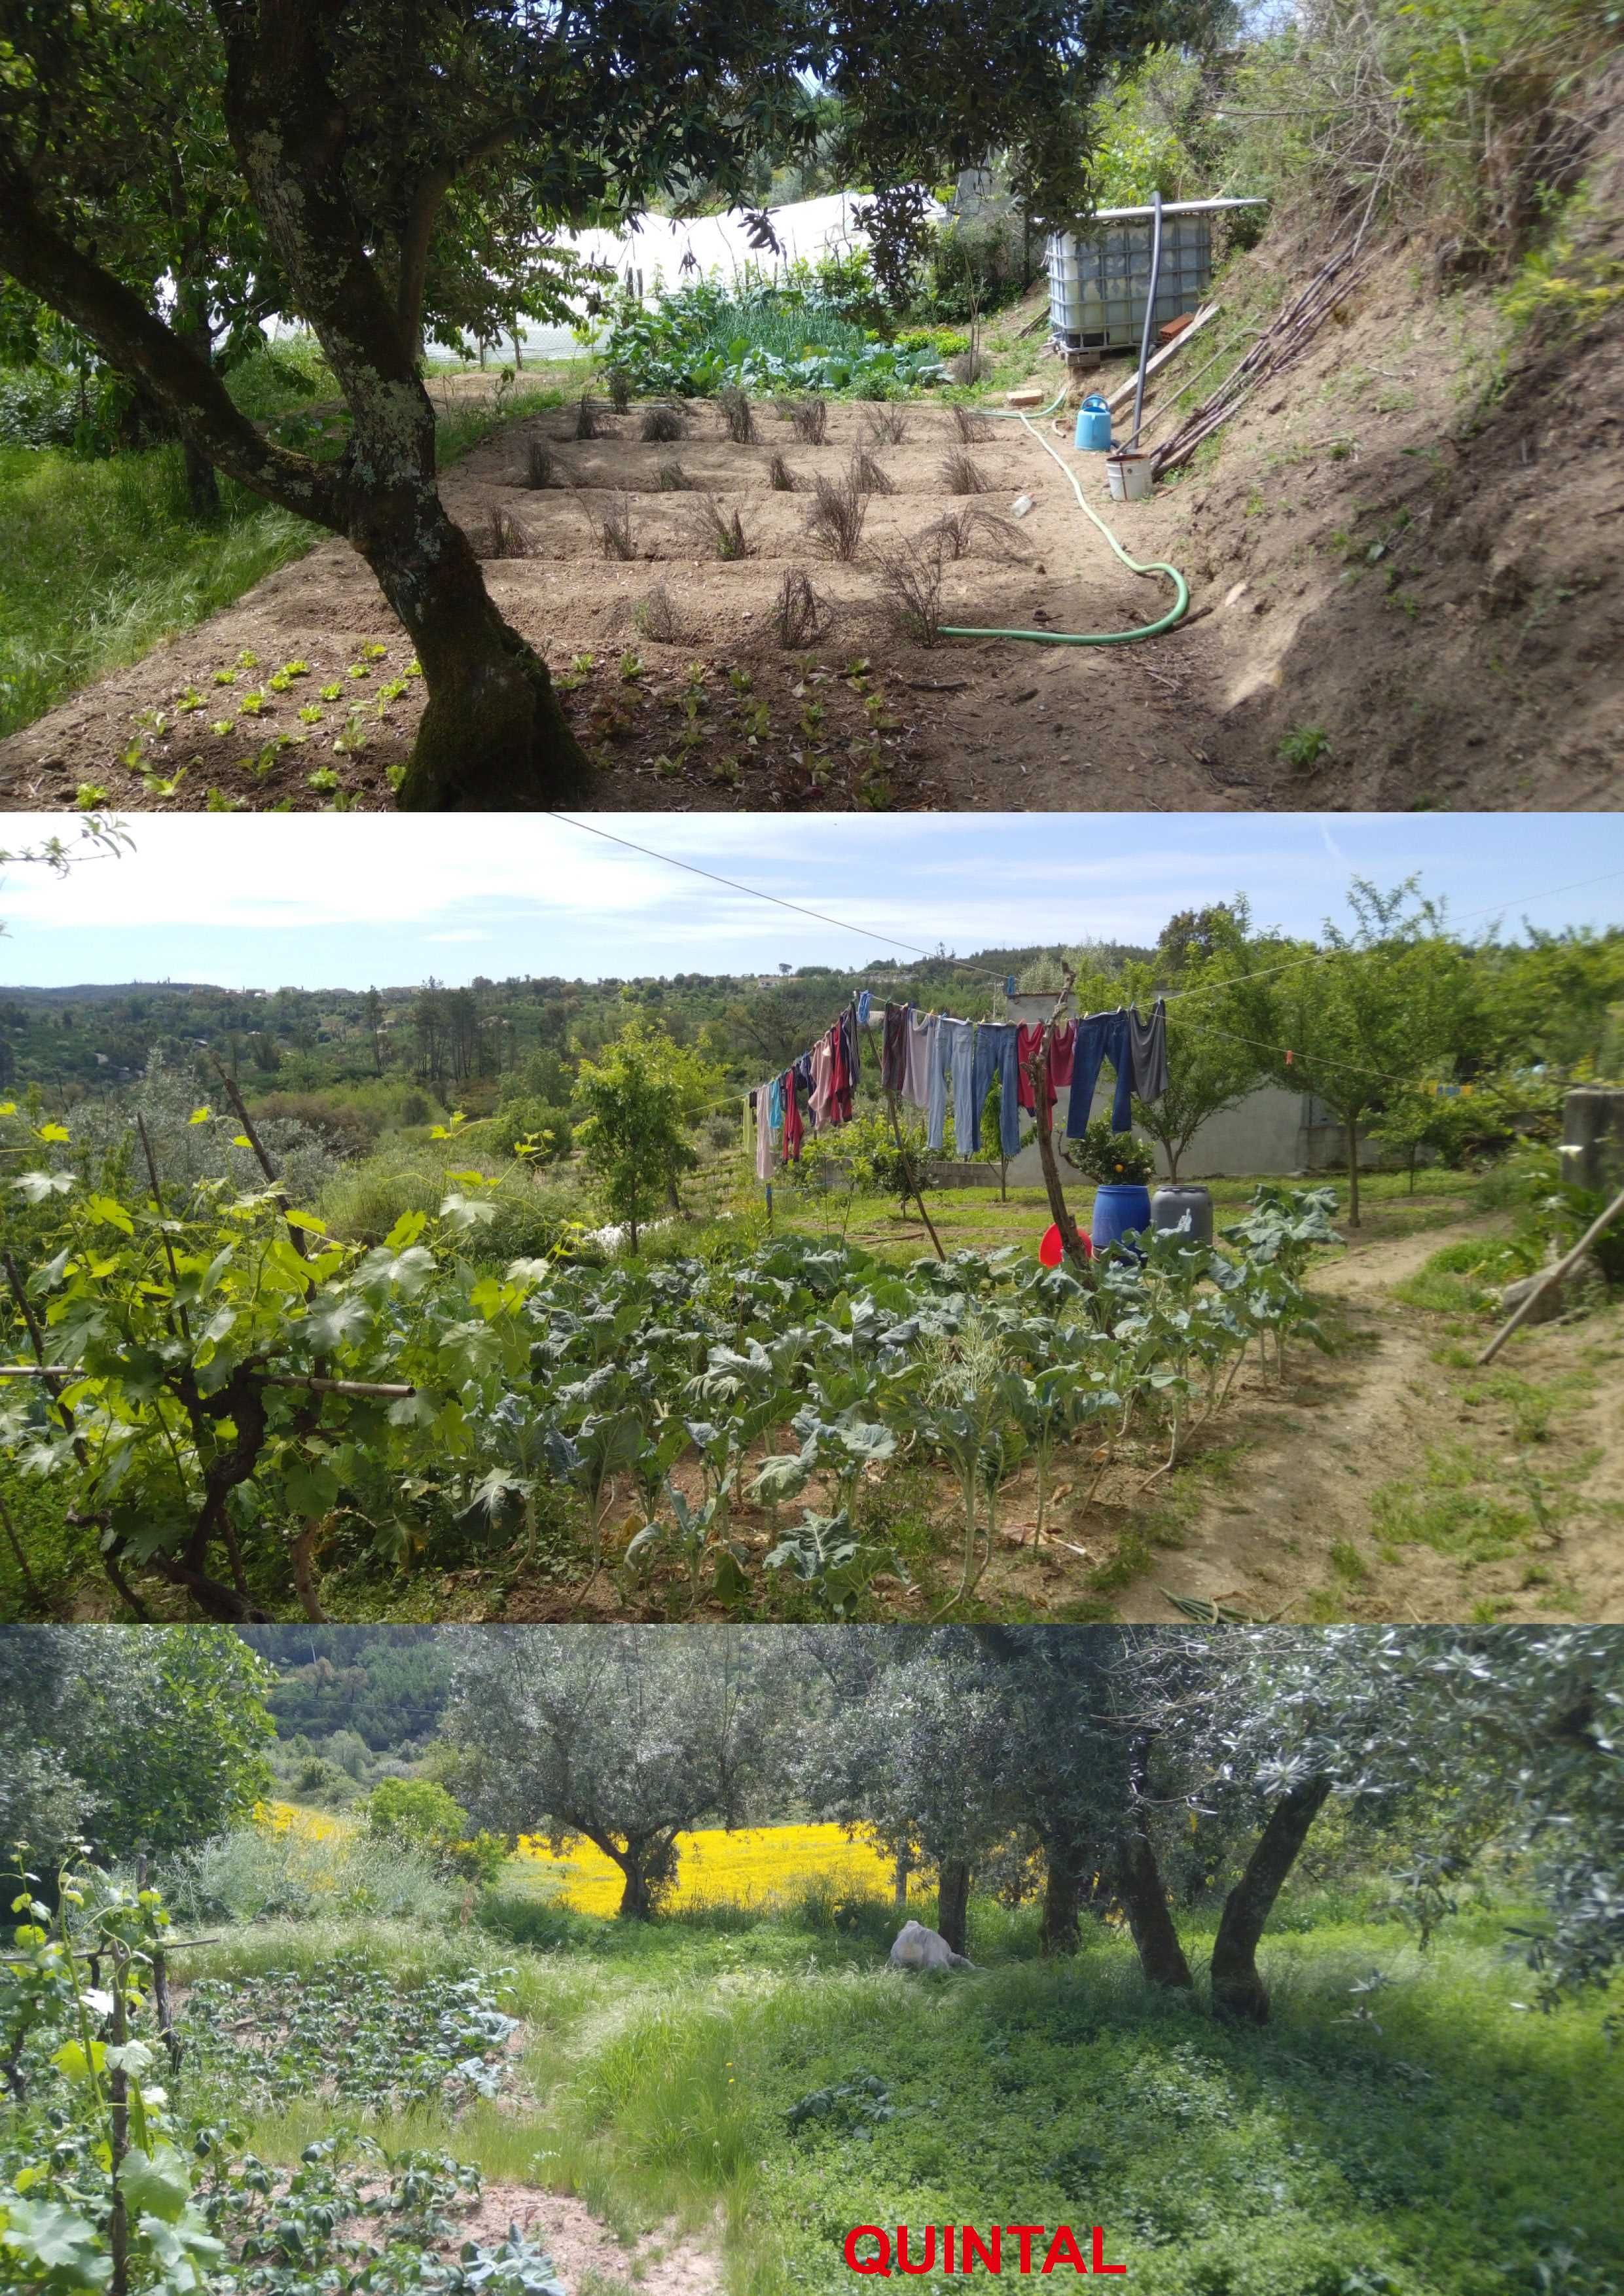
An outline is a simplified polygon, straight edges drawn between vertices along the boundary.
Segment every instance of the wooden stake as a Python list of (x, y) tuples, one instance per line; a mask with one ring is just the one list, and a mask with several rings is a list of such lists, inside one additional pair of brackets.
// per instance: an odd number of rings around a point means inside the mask
[(1513, 1331), (1525, 1320), (1537, 1300), (1581, 1258), (1593, 1242), (1616, 1219), (1624, 1214), (1624, 1193), (1620, 1193), (1585, 1233), (1566, 1256), (1546, 1271), (1476, 1359), (1479, 1367), (1489, 1363)]

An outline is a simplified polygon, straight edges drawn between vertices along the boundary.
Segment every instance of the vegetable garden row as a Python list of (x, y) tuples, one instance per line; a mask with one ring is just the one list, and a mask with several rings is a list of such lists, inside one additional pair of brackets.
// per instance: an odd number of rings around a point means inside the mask
[(409, 1572), (504, 1549), (570, 1609), (608, 1599), (635, 1615), (680, 1616), (717, 1603), (746, 1614), (845, 1617), (928, 1606), (886, 1538), (886, 1474), (905, 1464), (937, 1469), (953, 1555), (937, 1613), (971, 1603), (998, 1535), (1001, 1503), (1018, 1472), (1033, 1471), (1038, 1541), (1062, 1460), (1088, 1503), (1120, 1464), (1159, 1472), (1226, 1403), (1248, 1357), (1277, 1374), (1292, 1335), (1319, 1340), (1303, 1277), (1314, 1248), (1334, 1242), (1333, 1190), (1264, 1185), (1216, 1249), (1177, 1233), (1146, 1236), (1144, 1257), (1114, 1247), (1082, 1276), (1032, 1265), (1013, 1249), (894, 1267), (856, 1246), (793, 1235), (700, 1259), (598, 1267), (561, 1256), (490, 1266), (480, 1256), (492, 1185), (477, 1173), (455, 1173), (437, 1218), (412, 1212), (374, 1249), (340, 1242), (276, 1193), (201, 1184), (181, 1212), (99, 1192), (61, 1168), (21, 1177), (29, 1267), (8, 1255), (0, 1447), (26, 1475), (50, 1478), (72, 1518), (94, 1525), (105, 1570), (127, 1609), (144, 1611), (143, 1579), (166, 1580), (216, 1618), (253, 1618), (294, 1594), (319, 1619), (321, 1568), (342, 1555)]

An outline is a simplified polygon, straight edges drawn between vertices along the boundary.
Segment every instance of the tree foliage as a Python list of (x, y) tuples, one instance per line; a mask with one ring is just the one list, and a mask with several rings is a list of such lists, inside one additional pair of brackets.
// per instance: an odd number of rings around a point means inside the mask
[(487, 1824), (511, 1834), (545, 1834), (558, 1856), (573, 1837), (583, 1836), (616, 1862), (625, 1877), (621, 1916), (647, 1919), (677, 1876), (677, 1835), (707, 1822), (742, 1823), (759, 1781), (771, 1730), (769, 1677), (732, 1631), (690, 1628), (677, 1635), (636, 1628), (494, 1629), (462, 1638), (450, 1729), (463, 1755), (457, 1776), (471, 1809)]

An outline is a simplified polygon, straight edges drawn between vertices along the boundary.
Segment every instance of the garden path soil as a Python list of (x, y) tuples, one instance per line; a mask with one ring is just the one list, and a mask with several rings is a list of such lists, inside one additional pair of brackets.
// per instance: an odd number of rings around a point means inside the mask
[(512, 2223), (548, 2253), (567, 2287), (578, 2291), (591, 2274), (601, 2292), (635, 2286), (644, 2296), (712, 2296), (723, 2287), (722, 2262), (712, 2245), (668, 2224), (627, 2247), (576, 2197), (516, 2184), (487, 2181), (473, 2210), (458, 2223), (458, 2235), (492, 2247), (505, 2238)]
[[(1204, 642), (1199, 629), (1153, 666), (1132, 650), (1057, 650), (980, 642), (928, 649), (891, 640), (872, 561), (847, 565), (819, 556), (804, 530), (810, 488), (819, 474), (838, 477), (865, 432), (863, 409), (832, 406), (826, 442), (806, 447), (763, 405), (759, 445), (733, 445), (709, 406), (693, 411), (689, 438), (670, 446), (642, 443), (636, 413), (610, 423), (621, 435), (577, 441), (566, 411), (518, 422), (460, 460), (441, 481), (450, 512), (488, 553), (496, 518), (528, 554), (486, 559), (485, 575), (500, 609), (566, 676), (575, 656), (595, 657), (567, 698), (577, 731), (603, 762), (594, 809), (843, 808), (864, 804), (951, 808), (1197, 808), (1213, 802), (1212, 783), (1190, 739), (1185, 683)], [(127, 812), (230, 807), (318, 808), (337, 794), (362, 811), (392, 804), (388, 770), (405, 762), (422, 698), (414, 676), (377, 723), (377, 697), (404, 676), (411, 652), (365, 563), (346, 542), (328, 538), (210, 620), (101, 681), (0, 746), (0, 810), (70, 806), (87, 781)], [(943, 618), (1002, 626), (1125, 629), (1163, 611), (1169, 589), (1118, 569), (1040, 447), (1009, 423), (967, 449), (989, 488), (978, 505), (1004, 513), (1023, 489), (1038, 505), (1023, 521), (982, 527), (943, 581)], [(946, 490), (940, 465), (960, 445), (945, 406), (911, 407), (900, 446), (868, 445), (895, 491), (871, 498), (864, 547), (883, 551), (968, 501)], [(803, 567), (835, 619), (816, 648), (787, 655), (776, 640), (775, 603), (786, 571)], [(742, 520), (753, 554), (724, 563), (698, 534), (704, 494)], [(597, 522), (623, 501), (629, 506), (635, 561), (604, 561)], [(250, 718), (238, 714), (241, 697), (293, 659), (310, 670)], [(681, 636), (658, 644), (639, 627), (638, 608), (662, 584)], [(685, 670), (704, 664), (691, 765), (681, 749)], [(545, 438), (562, 482), (536, 492), (524, 485), (528, 449)], [(365, 747), (332, 751), (357, 705), (365, 712)], [(677, 458), (693, 488), (660, 492), (659, 467)], [(796, 475), (794, 494), (767, 485), (775, 452)], [(216, 684), (246, 651), (258, 664)], [(645, 666), (640, 678), (620, 675), (628, 650)], [(137, 722), (151, 711), (168, 718), (161, 734)], [(185, 774), (167, 796), (146, 783)], [(322, 703), (320, 687), (337, 683), (343, 697)], [(203, 706), (176, 712), (188, 689)]]
[[(1162, 1623), (1180, 1616), (1164, 1589), (1226, 1603), (1251, 1617), (1304, 1620), (1308, 1596), (1333, 1589), (1337, 1616), (1399, 1622), (1460, 1620), (1483, 1604), (1505, 1621), (1572, 1615), (1592, 1621), (1624, 1621), (1624, 1398), (1617, 1377), (1598, 1380), (1594, 1397), (1562, 1431), (1562, 1456), (1579, 1468), (1546, 1531), (1521, 1552), (1469, 1567), (1423, 1543), (1406, 1543), (1385, 1558), (1372, 1537), (1371, 1495), (1382, 1484), (1423, 1473), (1428, 1447), (1464, 1442), (1507, 1472), (1513, 1499), (1518, 1454), (1492, 1400), (1471, 1400), (1433, 1356), (1444, 1335), (1441, 1318), (1396, 1300), (1391, 1291), (1448, 1242), (1495, 1232), (1480, 1218), (1355, 1246), (1312, 1275), (1311, 1289), (1332, 1308), (1338, 1351), (1329, 1357), (1300, 1345), (1290, 1362), (1284, 1392), (1253, 1380), (1238, 1409), (1211, 1432), (1210, 1448), (1243, 1447), (1215, 1478), (1203, 1480), (1198, 1451), (1187, 1475), (1202, 1493), (1193, 1518), (1178, 1527), (1178, 1552), (1165, 1554), (1113, 1599), (1123, 1620)], [(1531, 1382), (1548, 1382), (1573, 1370), (1589, 1352), (1619, 1349), (1620, 1311), (1617, 1308), (1533, 1330), (1504, 1364)], [(1361, 1577), (1339, 1576), (1332, 1549), (1357, 1556)], [(1530, 1466), (1543, 1467), (1542, 1447), (1528, 1447)], [(1483, 1336), (1474, 1332), (1464, 1343), (1474, 1354)]]

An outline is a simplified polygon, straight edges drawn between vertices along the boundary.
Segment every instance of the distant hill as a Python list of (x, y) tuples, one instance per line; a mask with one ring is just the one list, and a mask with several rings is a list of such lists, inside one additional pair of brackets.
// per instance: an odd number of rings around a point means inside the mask
[[(857, 968), (808, 966), (765, 974), (679, 974), (583, 981), (557, 976), (480, 980), (454, 990), (431, 980), (414, 986), (242, 991), (196, 982), (88, 983), (62, 988), (0, 986), (0, 1090), (39, 1088), (54, 1104), (114, 1088), (142, 1074), (154, 1052), (171, 1068), (208, 1086), (217, 1057), (250, 1094), (311, 1092), (388, 1075), (453, 1092), (518, 1065), (535, 1052), (606, 1043), (633, 1011), (658, 1019), (680, 1042), (702, 1041), (711, 1056), (752, 1065), (754, 1046), (772, 1040), (774, 1019), (819, 1027), (856, 988), (951, 1006), (972, 1019), (989, 1013), (1000, 980), (1052, 953), (1030, 946)], [(1150, 950), (1113, 945), (1099, 952), (1109, 962), (1150, 956)]]

